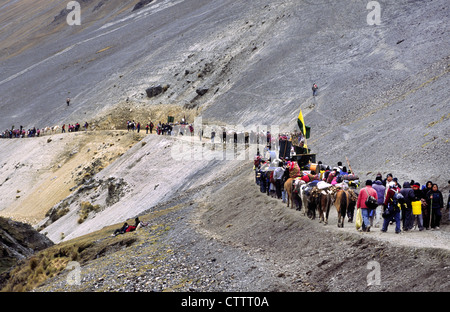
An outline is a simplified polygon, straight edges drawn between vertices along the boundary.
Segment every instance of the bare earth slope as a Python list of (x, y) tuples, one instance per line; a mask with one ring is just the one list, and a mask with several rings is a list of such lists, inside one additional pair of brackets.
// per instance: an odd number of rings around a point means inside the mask
[[(190, 123), (196, 115), (208, 123), (250, 126), (273, 125), (283, 130), (295, 130), (300, 107), (313, 134), (308, 144), (323, 162), (332, 165), (348, 157), (360, 180), (391, 172), (402, 181), (436, 181), (447, 196), (449, 136), (449, 3), (443, 0), (381, 2), (381, 25), (367, 25), (367, 1), (352, 0), (334, 1), (250, 1), (156, 0), (136, 11), (132, 10), (137, 1), (82, 0), (82, 26), (67, 26), (65, 4), (60, 1), (10, 1), (0, 4), (0, 129), (43, 127), (88, 121), (94, 131), (47, 135), (40, 138), (0, 140), (0, 215), (31, 223), (55, 243), (76, 238), (140, 215), (174, 208), (155, 223), (167, 225), (160, 253), (173, 255), (155, 271), (150, 270), (155, 255), (150, 242), (142, 246), (142, 264), (117, 253), (110, 260), (98, 259), (83, 268), (88, 274), (82, 286), (70, 290), (173, 290), (262, 291), (285, 290), (358, 291), (365, 290), (438, 291), (449, 290), (449, 230), (445, 212), (441, 230), (398, 234), (377, 232), (357, 233), (351, 223), (338, 230), (333, 209), (329, 225), (325, 227), (259, 192), (251, 168), (252, 154), (241, 160), (218, 160), (206, 137), (194, 150), (188, 138), (137, 134), (122, 130), (127, 119), (166, 121), (167, 115), (187, 116)], [(383, 284), (375, 289), (366, 286), (367, 264), (374, 259), (383, 266)], [(107, 271), (116, 268), (128, 268), (137, 278), (116, 287), (114, 280), (122, 271)], [(47, 283), (46, 290), (68, 290), (62, 275)], [(149, 99), (145, 89), (164, 84), (165, 92)], [(311, 84), (319, 84), (318, 97), (311, 97)], [(175, 280), (160, 279), (169, 272), (179, 272)], [(153, 236), (152, 228), (145, 228), (143, 234)], [(98, 286), (99, 280), (110, 282), (103, 287)], [(67, 96), (73, 99), (68, 107), (65, 102)]]
[[(381, 4), (381, 24), (372, 26), (367, 24), (367, 1), (203, 1), (157, 1), (133, 12), (134, 1), (101, 3), (87, 0), (82, 2), (82, 26), (69, 26), (65, 23), (64, 6), (51, 1), (30, 5), (23, 1), (10, 1), (0, 15), (2, 25), (2, 50), (18, 45), (20, 53), (16, 52), (1, 60), (0, 91), (2, 95), (0, 129), (22, 124), (26, 127), (43, 127), (84, 121), (127, 99), (146, 105), (173, 104), (198, 110), (206, 120), (224, 123), (250, 125), (276, 125), (292, 131), (300, 106), (304, 111), (308, 125), (313, 127), (312, 149), (331, 164), (342, 159), (343, 151), (366, 172), (382, 166), (387, 172), (397, 170), (399, 177), (404, 178), (413, 169), (418, 180), (428, 179), (448, 181), (442, 174), (450, 169), (446, 160), (448, 148), (449, 50), (449, 9), (447, 1), (386, 1)], [(147, 86), (170, 84), (166, 93), (150, 99), (144, 94)], [(19, 11), (28, 22), (15, 28), (11, 18)], [(313, 100), (310, 87), (314, 81), (319, 85), (319, 96)], [(205, 95), (199, 97), (195, 91), (199, 88), (209, 89)], [(68, 96), (72, 98), (72, 107), (67, 107), (64, 101)], [(39, 29), (39, 40), (29, 39), (38, 37), (31, 30)], [(401, 137), (401, 145), (392, 138)], [(14, 35), (16, 31), (28, 36)]]

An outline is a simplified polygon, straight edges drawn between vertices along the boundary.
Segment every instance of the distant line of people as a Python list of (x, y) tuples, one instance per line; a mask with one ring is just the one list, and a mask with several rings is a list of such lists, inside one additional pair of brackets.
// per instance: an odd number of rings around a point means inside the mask
[[(76, 132), (80, 131), (81, 127), (82, 126), (78, 123), (74, 124), (68, 124), (67, 129), (68, 132)], [(66, 131), (66, 126), (64, 123), (61, 128), (61, 133), (65, 133)], [(88, 122), (85, 122), (84, 126), (83, 127), (85, 131), (87, 131), (89, 126)]]
[[(171, 123), (161, 123), (161, 121), (155, 126), (152, 121), (148, 122), (145, 126), (146, 134), (153, 134), (154, 129), (157, 135), (186, 135), (190, 134), (191, 136), (194, 135), (194, 128), (192, 124), (187, 124), (184, 117), (181, 122)], [(127, 120), (127, 132), (133, 131), (134, 132), (140, 133), (141, 129), (141, 123), (133, 120)]]
[(19, 129), (14, 129), (13, 125), (12, 129), (8, 129), (4, 131), (0, 134), (0, 138), (6, 139), (7, 138), (11, 139), (14, 138), (37, 137), (41, 136), (40, 135), (41, 131), (40, 129), (33, 128), (26, 130), (21, 125)]
[[(34, 127), (27, 130), (22, 126), (17, 129), (12, 125), (11, 129), (7, 129), (0, 133), (0, 138), (6, 139), (21, 138), (27, 138), (38, 137), (48, 132), (56, 133), (60, 128), (59, 126), (42, 128), (38, 128)], [(61, 133), (72, 132), (77, 132), (81, 130), (81, 126), (78, 122), (75, 124), (68, 124), (66, 129), (66, 124), (61, 125)], [(89, 124), (87, 121), (82, 128), (86, 131), (88, 130)]]

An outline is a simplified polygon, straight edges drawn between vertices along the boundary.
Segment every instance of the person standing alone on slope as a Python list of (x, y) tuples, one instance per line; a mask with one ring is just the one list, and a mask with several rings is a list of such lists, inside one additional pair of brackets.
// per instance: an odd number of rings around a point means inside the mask
[(318, 87), (316, 83), (314, 83), (312, 87), (313, 95), (314, 96), (318, 95), (317, 94)]

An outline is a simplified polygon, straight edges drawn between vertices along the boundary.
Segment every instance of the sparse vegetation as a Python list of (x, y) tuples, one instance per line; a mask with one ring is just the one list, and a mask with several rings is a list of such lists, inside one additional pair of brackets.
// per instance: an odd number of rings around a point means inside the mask
[(91, 211), (92, 212), (97, 212), (101, 210), (101, 209), (100, 205), (93, 205), (89, 202), (86, 201), (81, 203), (81, 208), (79, 212), (80, 218), (79, 216), (78, 223), (80, 224), (84, 222), (88, 217)]
[(450, 113), (447, 114), (442, 116), (439, 120), (431, 122), (426, 126), (429, 128), (435, 126), (435, 125), (440, 123), (446, 120), (450, 119)]
[(1, 292), (24, 292), (29, 291), (40, 285), (49, 278), (53, 277), (65, 270), (67, 264), (71, 261), (76, 261), (82, 264), (120, 249), (131, 246), (140, 239), (135, 235), (122, 235), (118, 237), (111, 237), (109, 236), (116, 224), (97, 232), (66, 242), (55, 245), (35, 254), (30, 258), (21, 262), (8, 273), (5, 273), (2, 279), (7, 281), (0, 286)]

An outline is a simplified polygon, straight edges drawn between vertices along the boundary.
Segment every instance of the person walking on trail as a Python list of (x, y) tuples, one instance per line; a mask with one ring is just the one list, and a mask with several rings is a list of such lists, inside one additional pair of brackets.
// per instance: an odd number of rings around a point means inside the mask
[(433, 182), (431, 181), (427, 181), (425, 185), (425, 188), (422, 189), (423, 195), (423, 204), (422, 209), (423, 221), (423, 225), (428, 231), (430, 228), (431, 210), (428, 199), (428, 194), (432, 189)]
[(419, 230), (420, 231), (424, 230), (423, 224), (422, 207), (423, 192), (420, 189), (420, 183), (416, 182), (410, 187), (412, 187), (414, 194), (414, 198), (413, 202), (419, 202), (420, 204), (420, 210), (418, 211), (413, 211), (413, 223), (417, 223)]
[(71, 99), (69, 98), (66, 99), (67, 106), (71, 105), (70, 104)]
[(274, 175), (273, 177), (275, 181), (276, 194), (278, 199), (281, 199), (282, 197), (282, 192), (283, 188), (282, 181), (284, 174), (283, 161), (280, 161), (278, 166), (274, 171)]
[(373, 182), (372, 186), (375, 190), (377, 193), (378, 206), (374, 212), (374, 216), (372, 218), (371, 227), (373, 223), (373, 220), (375, 220), (375, 225), (374, 225), (377, 229), (379, 226), (380, 220), (382, 220), (381, 215), (385, 197), (384, 198), (385, 192), (385, 187), (382, 183), (381, 179), (381, 175), (379, 179), (377, 176), (377, 179)]
[(314, 96), (318, 95), (317, 94), (318, 87), (316, 83), (314, 83), (312, 87), (313, 95)]
[(393, 177), (392, 173), (388, 173), (390, 174), (387, 174), (386, 179), (383, 180), (383, 184), (386, 188), (386, 194), (388, 190), (389, 190), (388, 185), (388, 184), (393, 181)]
[(412, 201), (414, 201), (415, 197), (414, 191), (411, 187), (410, 182), (403, 182), (403, 187), (400, 191), (400, 192), (403, 196), (405, 200), (405, 204), (402, 209), (403, 219), (403, 231), (408, 231), (412, 229), (414, 225), (414, 221), (412, 213)]
[(395, 220), (396, 224), (395, 233), (401, 233), (401, 226), (400, 211), (398, 195), (399, 194), (399, 190), (396, 186), (395, 182), (392, 181), (388, 183), (386, 196), (384, 204), (384, 211), (383, 216), (384, 220), (381, 232), (387, 232), (388, 226), (391, 221)]
[(215, 129), (212, 129), (211, 134), (211, 143), (214, 143), (215, 136), (216, 132), (215, 134)]
[(428, 192), (426, 197), (429, 208), (430, 206), (431, 214), (431, 219), (430, 224), (431, 228), (434, 229), (439, 230), (440, 222), (442, 214), (441, 215), (441, 210), (444, 206), (443, 201), (443, 197), (442, 193), (438, 189), (438, 185), (436, 184), (432, 184), (432, 186), (431, 191)]
[(372, 181), (367, 179), (365, 188), (361, 189), (358, 196), (357, 203), (357, 209), (361, 209), (361, 213), (363, 218), (363, 224), (362, 229), (365, 233), (370, 231), (370, 222), (369, 217), (372, 211), (371, 210), (373, 209), (368, 208), (366, 204), (366, 200), (367, 200), (369, 196), (373, 196), (376, 200), (378, 197), (376, 190), (372, 188)]

